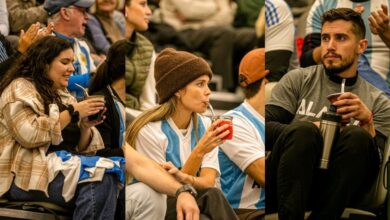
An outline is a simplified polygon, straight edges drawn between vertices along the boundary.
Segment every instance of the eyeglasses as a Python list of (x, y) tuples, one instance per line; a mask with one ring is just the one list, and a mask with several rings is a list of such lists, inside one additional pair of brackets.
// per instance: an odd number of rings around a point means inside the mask
[(87, 16), (87, 12), (88, 13), (86, 8), (79, 7), (75, 6), (71, 5), (73, 6), (66, 7), (70, 9), (75, 9), (85, 16), (86, 14)]

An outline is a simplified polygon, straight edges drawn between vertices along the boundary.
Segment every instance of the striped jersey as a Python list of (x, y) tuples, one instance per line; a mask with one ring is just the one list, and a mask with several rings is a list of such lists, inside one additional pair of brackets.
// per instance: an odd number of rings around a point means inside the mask
[(321, 15), (325, 12), (333, 8), (350, 8), (354, 9), (358, 4), (363, 5), (364, 9), (362, 16), (366, 29), (366, 36), (365, 36), (368, 41), (368, 46), (364, 53), (368, 60), (372, 68), (378, 73), (386, 80), (389, 85), (390, 83), (389, 75), (390, 73), (390, 50), (378, 35), (372, 34), (369, 27), (368, 17), (370, 16), (371, 12), (376, 10), (381, 9), (381, 4), (387, 5), (389, 7), (390, 0), (374, 0), (359, 2), (354, 2), (350, 0), (316, 0), (313, 5), (310, 11), (307, 19), (306, 30), (306, 35), (314, 33), (321, 33)]
[[(180, 169), (186, 162), (197, 143), (196, 138), (196, 132), (199, 138), (201, 138), (211, 123), (210, 119), (202, 116), (198, 116), (198, 124), (197, 128), (194, 127), (193, 118), (185, 131), (179, 129), (171, 118), (165, 119), (161, 121), (154, 122), (150, 122), (141, 129), (136, 139), (136, 147), (137, 151), (152, 159), (158, 163), (161, 163), (171, 161), (174, 165)], [(218, 153), (218, 148), (216, 148), (205, 155), (201, 164), (201, 168), (207, 167), (215, 169), (219, 174)]]
[(290, 59), (289, 71), (299, 67), (299, 64), (295, 44), (295, 28), (292, 14), (290, 8), (284, 0), (265, 0), (265, 17), (266, 21), (265, 40), (265, 48), (266, 52), (281, 50), (291, 51), (293, 54)]
[(221, 171), (220, 182), (220, 186), (224, 194), (233, 208), (259, 209), (265, 207), (265, 190), (248, 175), (244, 172), (247, 167), (256, 160), (265, 156), (265, 147), (264, 143), (265, 129), (264, 118), (258, 113), (246, 101), (237, 108), (226, 113), (226, 115), (233, 116), (233, 139), (225, 141), (225, 143), (220, 146), (219, 157), (219, 162)]

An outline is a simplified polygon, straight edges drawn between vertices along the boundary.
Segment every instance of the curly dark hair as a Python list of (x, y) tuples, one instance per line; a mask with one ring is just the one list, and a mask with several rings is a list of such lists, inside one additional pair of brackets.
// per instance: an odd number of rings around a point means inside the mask
[(54, 82), (48, 78), (48, 67), (61, 52), (67, 49), (72, 49), (72, 43), (68, 42), (68, 41), (55, 36), (46, 36), (33, 43), (28, 49), (17, 61), (0, 82), (0, 95), (8, 85), (15, 79), (21, 77), (31, 81), (35, 86), (43, 101), (45, 109), (45, 113), (48, 114), (48, 105), (54, 103), (61, 105), (61, 100), (57, 92), (53, 87)]

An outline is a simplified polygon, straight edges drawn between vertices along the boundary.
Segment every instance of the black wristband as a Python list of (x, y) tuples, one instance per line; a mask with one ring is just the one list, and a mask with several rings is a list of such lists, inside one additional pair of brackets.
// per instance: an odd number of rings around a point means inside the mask
[(175, 196), (176, 194), (176, 199), (180, 194), (180, 193), (184, 192), (188, 192), (194, 197), (198, 196), (197, 195), (197, 192), (193, 186), (189, 184), (186, 184), (184, 185), (177, 190)]
[(79, 117), (79, 113), (77, 110), (76, 112), (73, 105), (68, 105), (67, 110), (68, 110), (71, 117), (71, 121), (72, 123), (76, 123), (78, 122), (80, 118)]

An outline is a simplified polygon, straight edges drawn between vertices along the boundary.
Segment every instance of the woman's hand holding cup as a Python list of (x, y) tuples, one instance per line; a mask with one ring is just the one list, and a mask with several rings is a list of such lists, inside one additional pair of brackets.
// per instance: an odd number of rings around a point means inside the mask
[(75, 104), (73, 104), (75, 111), (78, 111), (79, 113), (80, 119), (82, 119), (82, 121), (85, 117), (87, 121), (89, 119), (86, 117), (97, 114), (101, 111), (104, 111), (105, 107), (104, 96), (90, 96), (90, 98), (88, 98)]
[(226, 137), (230, 135), (230, 131), (229, 127), (232, 125), (226, 124), (221, 125), (221, 123), (225, 120), (221, 119), (217, 119), (219, 120), (214, 121), (211, 125), (206, 131), (205, 133), (200, 140), (197, 146), (198, 146), (202, 153), (206, 154), (213, 150), (216, 147), (224, 142)]

